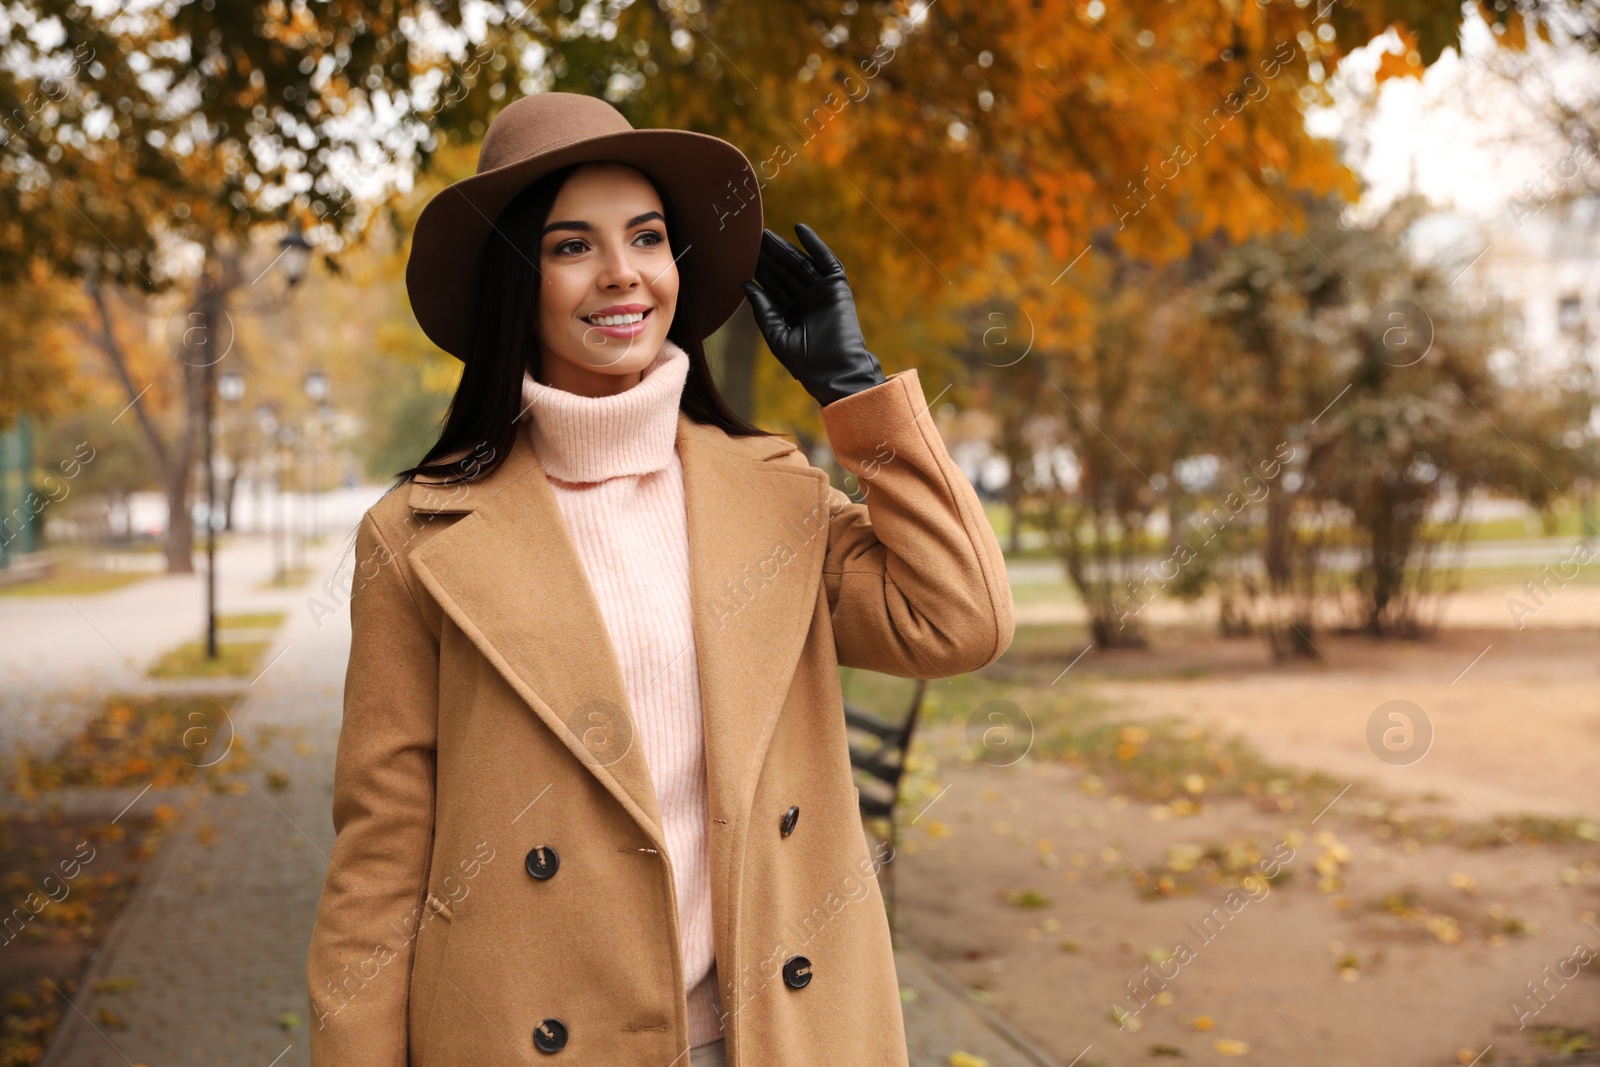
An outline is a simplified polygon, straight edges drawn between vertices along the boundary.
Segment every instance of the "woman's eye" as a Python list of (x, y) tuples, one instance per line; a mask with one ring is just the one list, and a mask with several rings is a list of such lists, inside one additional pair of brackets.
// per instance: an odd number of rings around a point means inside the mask
[(582, 249), (584, 242), (579, 239), (572, 239), (559, 244), (552, 249), (553, 254), (558, 255), (575, 254)]
[(651, 247), (665, 243), (665, 236), (656, 230), (648, 230), (640, 233), (639, 238), (649, 238), (646, 244)]

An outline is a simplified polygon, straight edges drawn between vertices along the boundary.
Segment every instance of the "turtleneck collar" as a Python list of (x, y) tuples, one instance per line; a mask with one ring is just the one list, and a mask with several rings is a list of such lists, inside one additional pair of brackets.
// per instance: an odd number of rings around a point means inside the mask
[(522, 384), (522, 398), (533, 446), (547, 475), (567, 482), (590, 483), (621, 476), (646, 474), (669, 466), (674, 453), (680, 400), (689, 368), (689, 355), (671, 340), (665, 340), (653, 361), (643, 370), (640, 382), (621, 393), (600, 397), (582, 396), (540, 383), (525, 371)]

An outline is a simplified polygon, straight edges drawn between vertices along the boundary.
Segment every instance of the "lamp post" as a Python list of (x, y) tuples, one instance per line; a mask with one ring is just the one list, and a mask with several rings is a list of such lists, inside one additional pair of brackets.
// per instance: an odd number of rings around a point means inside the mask
[[(306, 453), (307, 467), (305, 485), (309, 513), (308, 530), (308, 538), (315, 539), (317, 535), (317, 504), (315, 492), (316, 472), (317, 466), (312, 451), (312, 444), (308, 439)], [(329, 380), (320, 368), (314, 368), (305, 375), (303, 386), (306, 395), (316, 408), (318, 416), (329, 392)], [(315, 429), (314, 423), (309, 427)]]
[[(297, 428), (285, 420), (278, 425), (275, 437), (275, 465), (280, 474), (278, 481), (280, 508), (280, 529), (284, 538), (285, 569), (291, 569), (303, 565), (302, 534), (297, 527), (294, 537), (289, 537), (289, 495), (285, 490), (282, 475), (285, 471), (291, 475), (296, 474), (295, 452), (298, 436)], [(285, 570), (281, 569), (274, 581), (280, 584), (286, 581)]]
[[(224, 369), (218, 376), (216, 383), (218, 394), (224, 402), (230, 408), (242, 398), (245, 390), (244, 378), (233, 368)], [(234, 501), (233, 491), (229, 490), (227, 523), (230, 529), (237, 529), (232, 512)], [(238, 469), (234, 457), (225, 457), (230, 459), (229, 465), (230, 485), (236, 489)]]
[[(336, 430), (336, 410), (332, 404), (325, 401), (318, 406), (319, 427), (330, 449), (331, 458), (338, 472)], [(320, 493), (316, 516), (317, 520), (317, 535), (320, 540), (324, 533), (324, 518)]]
[[(256, 409), (257, 426), (264, 442), (261, 465), (270, 478), (262, 478), (263, 483), (270, 486), (267, 502), (260, 510), (264, 522), (268, 524), (269, 541), (272, 549), (273, 579), (274, 585), (282, 580), (283, 564), (279, 535), (282, 508), (277, 466), (277, 450), (278, 422), (273, 406), (263, 401)], [(277, 520), (273, 519), (273, 512), (277, 512)]]
[[(216, 561), (215, 557), (216, 497), (213, 444), (214, 398), (220, 388), (226, 400), (238, 400), (244, 393), (243, 377), (231, 369), (219, 378), (214, 366), (231, 350), (231, 342), (218, 353), (213, 346), (217, 326), (227, 317), (227, 305), (230, 292), (240, 284), (240, 277), (228, 270), (218, 279), (206, 270), (202, 275), (195, 316), (198, 330), (184, 333), (186, 350), (192, 341), (191, 334), (197, 332), (203, 371), (204, 464), (206, 485), (207, 567), (206, 594), (206, 646), (208, 659), (217, 659)], [(280, 239), (278, 260), (282, 262), (287, 284), (278, 296), (244, 308), (256, 312), (277, 311), (287, 304), (308, 269), (311, 249), (297, 220), (287, 235)]]
[(197, 349), (188, 353), (201, 360), (203, 381), (202, 386), (203, 450), (206, 501), (206, 647), (208, 660), (215, 660), (217, 655), (215, 536), (215, 474), (213, 460), (214, 413), (216, 385), (215, 363), (222, 357), (214, 354), (213, 342), (220, 318), (223, 289), (211, 276), (210, 271), (204, 271), (201, 278), (196, 312), (197, 328), (184, 332), (184, 345), (187, 352), (192, 343)]

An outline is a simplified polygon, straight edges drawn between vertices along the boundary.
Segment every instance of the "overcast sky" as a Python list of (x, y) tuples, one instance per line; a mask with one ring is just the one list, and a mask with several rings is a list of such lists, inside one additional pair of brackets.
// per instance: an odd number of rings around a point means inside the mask
[(1379, 211), (1416, 181), (1420, 190), (1438, 202), (1482, 217), (1505, 209), (1509, 197), (1524, 194), (1523, 182), (1538, 179), (1542, 165), (1554, 165), (1571, 148), (1549, 134), (1548, 123), (1537, 118), (1536, 103), (1550, 91), (1571, 104), (1600, 87), (1600, 63), (1579, 47), (1554, 48), (1532, 39), (1527, 55), (1514, 57), (1514, 65), (1527, 68), (1513, 85), (1484, 70), (1483, 63), (1503, 60), (1486, 25), (1472, 14), (1463, 25), (1463, 58), (1453, 50), (1445, 52), (1420, 80), (1402, 77), (1386, 81), (1374, 96), (1370, 89), (1380, 52), (1398, 49), (1398, 37), (1391, 32), (1343, 61), (1331, 87), (1339, 105), (1310, 116), (1310, 129), (1325, 136), (1338, 136), (1347, 143), (1346, 158), (1370, 185), (1360, 214)]

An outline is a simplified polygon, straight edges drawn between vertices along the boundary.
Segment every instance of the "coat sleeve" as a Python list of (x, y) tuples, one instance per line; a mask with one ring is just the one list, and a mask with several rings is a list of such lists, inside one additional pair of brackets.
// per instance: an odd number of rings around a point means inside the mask
[(830, 485), (825, 488), (830, 516), (823, 578), (840, 664), (902, 677), (935, 678), (973, 671), (994, 662), (1007, 650), (1014, 634), (1013, 599), (1001, 549), (971, 484), (949, 456), (928, 409), (915, 369), (892, 374), (885, 382), (822, 407), (821, 416), (836, 458), (856, 483), (848, 495)]
[(433, 832), (434, 790), (439, 645), (411, 593), (400, 563), (369, 511), (359, 525), (350, 603), (351, 645), (343, 698), (343, 719), (336, 753), (332, 814), (336, 836), (319, 903), (308, 956), (312, 1067), (405, 1067), (408, 1060), (408, 993), (411, 953), (419, 926)]

